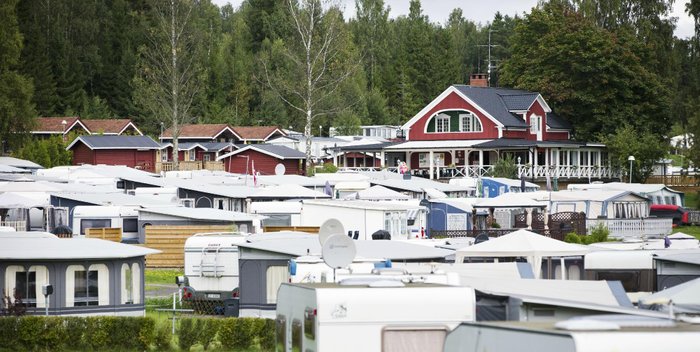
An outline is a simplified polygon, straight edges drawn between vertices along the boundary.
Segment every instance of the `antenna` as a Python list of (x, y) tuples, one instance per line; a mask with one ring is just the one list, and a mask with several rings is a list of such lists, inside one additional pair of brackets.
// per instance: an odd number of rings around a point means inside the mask
[(481, 47), (486, 46), (488, 49), (488, 67), (487, 71), (488, 77), (488, 85), (490, 88), (491, 84), (491, 76), (492, 68), (496, 68), (492, 65), (491, 52), (491, 48), (494, 47), (501, 46), (499, 45), (491, 44), (491, 33), (494, 32), (498, 32), (498, 30), (492, 30), (489, 26), (488, 35), (488, 44), (486, 45), (478, 45), (476, 46)]
[(353, 240), (345, 235), (339, 234), (329, 236), (322, 247), (322, 256), (325, 263), (330, 267), (334, 269), (345, 268), (353, 261), (356, 255), (356, 248)]
[(286, 171), (286, 167), (282, 163), (278, 163), (275, 168), (275, 175), (281, 176), (279, 175), (284, 175)]
[(327, 239), (334, 235), (344, 235), (345, 231), (343, 226), (341, 222), (334, 218), (332, 218), (325, 221), (321, 226), (319, 230), (318, 236), (321, 246), (323, 246)]

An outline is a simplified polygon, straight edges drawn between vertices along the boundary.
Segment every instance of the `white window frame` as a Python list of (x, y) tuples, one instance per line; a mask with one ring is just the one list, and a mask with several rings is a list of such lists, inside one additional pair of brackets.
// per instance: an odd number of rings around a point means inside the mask
[[(460, 126), (461, 132), (474, 133), (479, 132), (483, 132), (483, 127), (479, 119), (475, 114), (470, 112), (459, 115), (460, 119)], [(466, 126), (464, 125), (466, 121)]]
[(537, 115), (532, 114), (530, 118), (530, 133), (532, 134), (536, 134), (540, 132), (541, 123), (542, 121), (542, 117)]
[[(438, 114), (435, 118), (435, 133), (447, 133), (451, 131), (450, 121), (451, 119), (449, 115), (445, 114)], [(440, 127), (446, 127), (446, 130), (445, 129)], [(446, 126), (444, 124), (446, 120)]]
[(195, 161), (196, 157), (196, 150), (194, 149), (188, 151), (188, 157), (189, 161)]

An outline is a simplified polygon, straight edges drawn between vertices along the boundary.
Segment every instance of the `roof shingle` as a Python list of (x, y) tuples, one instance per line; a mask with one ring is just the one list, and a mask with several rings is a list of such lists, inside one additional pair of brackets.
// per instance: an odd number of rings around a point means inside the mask
[[(205, 138), (216, 138), (223, 130), (231, 128), (226, 124), (188, 124), (181, 127), (179, 138), (194, 138), (198, 137)], [(172, 138), (172, 128), (168, 128), (162, 134), (161, 138)]]
[(235, 126), (231, 128), (244, 140), (255, 140), (266, 141), (267, 139), (273, 132), (278, 131), (282, 136), (286, 135), (278, 127), (274, 126)]
[(132, 121), (129, 119), (88, 119), (86, 120), (81, 120), (90, 130), (94, 134), (120, 134)]

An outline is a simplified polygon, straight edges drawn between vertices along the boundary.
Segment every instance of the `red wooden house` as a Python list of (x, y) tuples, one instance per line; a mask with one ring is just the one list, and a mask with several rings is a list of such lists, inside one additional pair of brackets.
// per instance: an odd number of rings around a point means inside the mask
[(284, 146), (267, 144), (251, 144), (242, 147), (239, 149), (221, 156), (217, 160), (224, 161), (224, 170), (231, 173), (252, 174), (254, 168), (256, 173), (263, 175), (276, 175), (277, 164), (282, 164), (285, 170), (284, 174), (305, 174), (304, 164), (305, 154), (296, 150)]
[[(519, 174), (534, 178), (548, 176), (566, 178), (612, 178), (612, 173), (604, 145), (574, 141), (570, 140), (572, 129), (570, 124), (556, 115), (539, 93), (520, 90), (478, 86), (454, 85), (449, 87), (401, 127), (405, 142), (367, 145), (365, 149), (378, 157), (382, 167), (395, 167), (404, 160), (413, 173), (423, 174), (428, 177), (481, 176), (490, 172), (497, 159), (510, 154), (519, 165)], [(338, 160), (339, 166), (346, 166), (345, 160)], [(360, 152), (356, 148), (347, 151)], [(346, 151), (341, 147), (339, 151)]]
[(155, 172), (156, 155), (162, 146), (147, 136), (123, 136), (101, 135), (92, 135), (90, 136), (81, 136), (75, 139), (66, 149), (73, 152), (73, 165), (90, 164), (122, 165), (151, 172)]
[(36, 128), (30, 133), (33, 135), (38, 137), (47, 138), (56, 135), (66, 135), (74, 132), (78, 134), (91, 134), (90, 129), (78, 118), (80, 117), (41, 117), (36, 119)]

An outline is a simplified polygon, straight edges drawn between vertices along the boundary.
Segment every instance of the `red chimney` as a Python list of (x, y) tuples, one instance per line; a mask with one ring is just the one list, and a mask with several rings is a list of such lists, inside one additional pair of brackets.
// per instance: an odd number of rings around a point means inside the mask
[(488, 78), (486, 74), (480, 74), (476, 73), (478, 74), (471, 74), (470, 76), (470, 80), (469, 85), (473, 87), (488, 87)]

